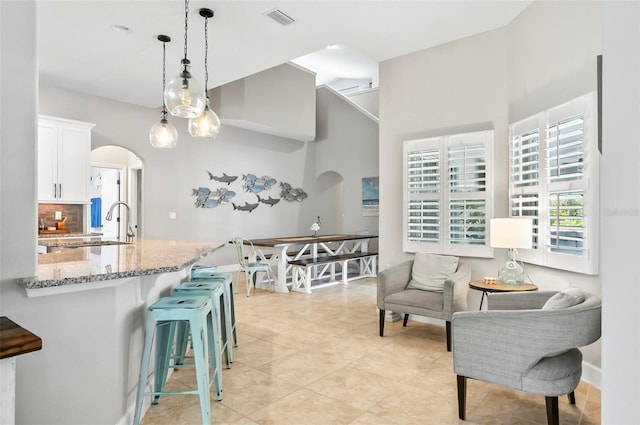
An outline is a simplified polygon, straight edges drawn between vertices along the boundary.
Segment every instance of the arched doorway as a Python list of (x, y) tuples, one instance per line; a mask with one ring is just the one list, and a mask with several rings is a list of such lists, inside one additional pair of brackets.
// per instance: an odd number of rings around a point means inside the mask
[(318, 198), (317, 209), (322, 221), (322, 233), (344, 233), (344, 200), (343, 177), (338, 173), (331, 170), (320, 175), (317, 179)]
[[(103, 237), (114, 237), (118, 238), (126, 233), (127, 219), (133, 229), (136, 236), (142, 236), (143, 229), (142, 216), (142, 176), (143, 164), (139, 157), (133, 152), (118, 146), (102, 146), (91, 151), (91, 188), (92, 210), (90, 217), (90, 227), (92, 232), (103, 233)], [(121, 205), (113, 207), (113, 220), (106, 220), (106, 216), (111, 206), (118, 202), (125, 202), (130, 210)], [(97, 203), (101, 207), (96, 207)]]

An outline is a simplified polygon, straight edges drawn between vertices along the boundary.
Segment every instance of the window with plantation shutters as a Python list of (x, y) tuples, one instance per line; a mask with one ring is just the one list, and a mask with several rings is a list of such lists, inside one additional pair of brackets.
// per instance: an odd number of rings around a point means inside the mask
[(588, 274), (597, 274), (598, 256), (598, 174), (599, 154), (597, 150), (597, 117), (595, 111), (595, 95), (591, 93), (510, 126), (510, 215), (533, 218), (533, 249), (520, 252), (523, 261)]
[(476, 132), (409, 141), (404, 142), (404, 250), (410, 252), (425, 252), (469, 256), (487, 257), (491, 255), (487, 237), (487, 223), (492, 211), (490, 194), (491, 158), (493, 131)]

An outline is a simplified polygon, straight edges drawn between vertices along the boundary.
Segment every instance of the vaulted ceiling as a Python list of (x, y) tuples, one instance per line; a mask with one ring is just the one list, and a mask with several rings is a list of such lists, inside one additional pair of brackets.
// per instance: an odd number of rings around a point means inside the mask
[[(189, 3), (188, 52), (194, 76), (204, 83), (204, 19), (197, 13), (200, 8), (211, 8), (216, 15), (209, 20), (209, 89), (335, 45), (345, 46), (345, 55), (314, 55), (303, 64), (321, 73), (321, 78), (352, 78), (365, 72), (378, 62), (506, 25), (530, 4), (531, 0), (491, 1), (478, 0), (462, 1), (448, 0), (418, 1), (381, 0), (375, 1), (358, 0), (344, 1), (319, 0), (282, 1), (193, 1)], [(161, 33), (173, 39), (167, 46), (167, 81), (179, 72), (179, 60), (184, 56), (184, 2), (180, 0), (157, 1), (153, 0), (114, 1), (86, 0), (69, 1), (55, 0), (39, 0), (37, 6), (40, 78), (41, 84), (57, 86), (84, 93), (149, 107), (159, 107), (161, 103), (162, 65), (162, 44), (155, 38)], [(294, 19), (294, 23), (284, 26), (267, 17), (266, 13), (277, 9)]]

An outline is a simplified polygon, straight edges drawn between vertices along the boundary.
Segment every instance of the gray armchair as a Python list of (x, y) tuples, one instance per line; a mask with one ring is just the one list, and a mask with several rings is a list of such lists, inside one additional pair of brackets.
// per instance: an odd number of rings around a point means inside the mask
[(406, 326), (409, 314), (417, 315), (445, 320), (446, 326), (446, 335), (447, 351), (451, 351), (451, 321), (453, 312), (467, 310), (467, 297), (471, 273), (469, 265), (459, 264), (456, 272), (445, 281), (443, 292), (426, 291), (419, 289), (410, 289), (406, 288), (412, 277), (413, 259), (381, 271), (378, 275), (377, 298), (377, 306), (379, 310), (379, 331), (382, 338), (384, 331), (385, 310), (388, 310), (404, 314), (403, 326)]
[(488, 311), (463, 312), (454, 314), (452, 322), (453, 334), (453, 358), (454, 370), (457, 375), (459, 419), (465, 420), (466, 396), (466, 379), (470, 378), (526, 392), (545, 396), (548, 425), (559, 425), (558, 396), (568, 394), (570, 404), (575, 404), (574, 391), (580, 381), (582, 372), (582, 353), (576, 348), (588, 345), (599, 339), (601, 332), (601, 300), (597, 295), (585, 294), (585, 300), (568, 308), (542, 309), (547, 300), (557, 292), (550, 291), (506, 293), (488, 294)]

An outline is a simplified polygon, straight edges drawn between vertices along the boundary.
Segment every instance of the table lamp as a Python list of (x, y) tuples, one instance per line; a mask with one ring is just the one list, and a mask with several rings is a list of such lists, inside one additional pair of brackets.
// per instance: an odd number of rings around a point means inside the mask
[(532, 249), (532, 220), (525, 218), (496, 218), (490, 220), (490, 246), (493, 248), (508, 248), (508, 257), (507, 261), (499, 271), (498, 277), (501, 282), (506, 285), (520, 285), (524, 283), (524, 268), (515, 261), (515, 249)]

